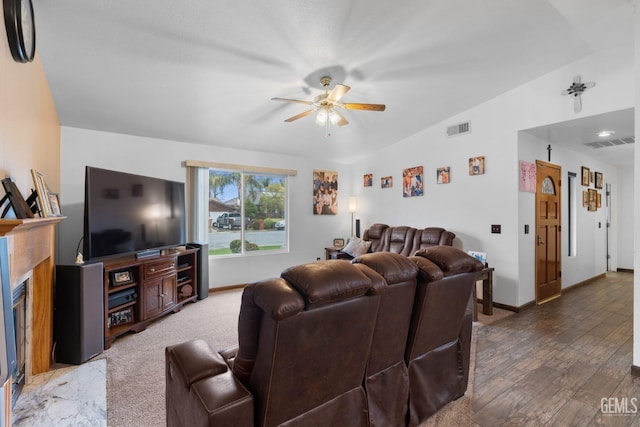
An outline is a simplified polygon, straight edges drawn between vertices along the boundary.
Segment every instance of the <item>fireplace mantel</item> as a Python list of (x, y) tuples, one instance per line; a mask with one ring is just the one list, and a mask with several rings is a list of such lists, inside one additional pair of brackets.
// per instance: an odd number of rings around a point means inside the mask
[(47, 218), (13, 219), (0, 219), (0, 236), (6, 236), (8, 245), (10, 273), (10, 282), (13, 289), (28, 277), (32, 281), (31, 292), (31, 349), (26, 356), (29, 362), (28, 367), (27, 377), (50, 370), (53, 335), (53, 287), (55, 260), (55, 226), (65, 217), (49, 217)]

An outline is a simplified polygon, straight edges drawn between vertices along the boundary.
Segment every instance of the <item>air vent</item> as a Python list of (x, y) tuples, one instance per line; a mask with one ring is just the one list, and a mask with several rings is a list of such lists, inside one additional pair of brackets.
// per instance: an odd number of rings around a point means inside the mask
[(605, 148), (606, 147), (616, 146), (628, 144), (631, 144), (635, 142), (635, 137), (631, 136), (631, 137), (611, 139), (610, 140), (596, 141), (583, 144), (593, 149)]
[(447, 127), (447, 134), (449, 137), (467, 133), (470, 133), (470, 121), (469, 121)]

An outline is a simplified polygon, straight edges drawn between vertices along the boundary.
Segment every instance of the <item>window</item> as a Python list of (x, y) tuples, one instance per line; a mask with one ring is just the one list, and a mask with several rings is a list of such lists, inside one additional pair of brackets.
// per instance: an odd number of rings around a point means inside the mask
[(287, 201), (287, 175), (259, 174), (240, 171), (228, 171), (209, 168), (209, 177), (208, 242), (210, 255), (217, 256), (235, 254), (248, 254), (252, 252), (282, 251), (287, 249), (286, 211)]

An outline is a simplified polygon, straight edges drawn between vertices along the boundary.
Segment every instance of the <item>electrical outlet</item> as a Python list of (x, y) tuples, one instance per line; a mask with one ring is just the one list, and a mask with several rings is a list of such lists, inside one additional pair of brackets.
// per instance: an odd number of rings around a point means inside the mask
[(492, 224), (491, 227), (491, 233), (496, 234), (500, 234), (501, 232), (501, 225)]

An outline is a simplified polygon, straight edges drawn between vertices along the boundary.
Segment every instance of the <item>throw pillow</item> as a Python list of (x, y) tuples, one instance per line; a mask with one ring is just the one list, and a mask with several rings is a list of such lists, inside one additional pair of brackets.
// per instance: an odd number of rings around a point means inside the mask
[(356, 237), (352, 237), (349, 241), (347, 246), (341, 251), (348, 254), (355, 258), (367, 253), (371, 245), (371, 241), (365, 241), (360, 238)]

